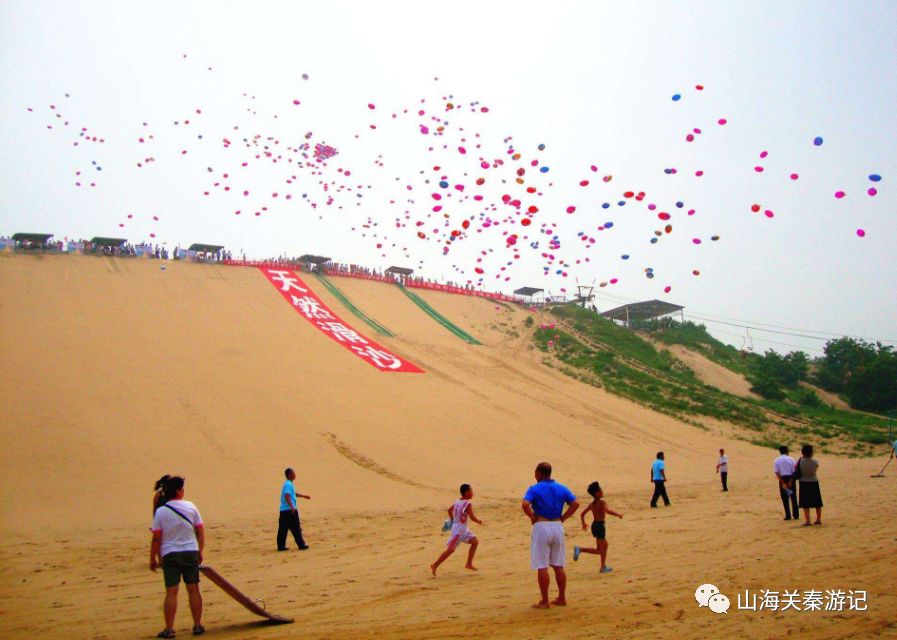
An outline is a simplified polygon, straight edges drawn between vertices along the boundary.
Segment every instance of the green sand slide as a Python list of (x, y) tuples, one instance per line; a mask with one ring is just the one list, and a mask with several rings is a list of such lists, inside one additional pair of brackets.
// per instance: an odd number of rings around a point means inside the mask
[(411, 300), (438, 323), (457, 336), (469, 344), (482, 345), (478, 340), (450, 321), (433, 308), (425, 301), (417, 295), (399, 283), (398, 286)]
[(395, 334), (387, 328), (372, 318), (367, 315), (352, 303), (346, 295), (327, 278), (323, 274), (315, 273), (316, 278), (328, 289), (328, 291), (355, 315), (361, 319), (375, 331), (383, 336), (394, 337)]

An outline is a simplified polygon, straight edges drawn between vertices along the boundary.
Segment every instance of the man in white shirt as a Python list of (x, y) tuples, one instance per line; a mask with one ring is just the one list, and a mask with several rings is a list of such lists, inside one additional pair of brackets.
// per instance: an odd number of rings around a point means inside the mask
[(197, 509), (192, 502), (184, 500), (184, 479), (178, 476), (167, 479), (165, 491), (166, 495), (175, 497), (155, 510), (152, 529), (153, 534), (150, 553), (150, 569), (155, 572), (157, 568), (162, 567), (166, 592), (163, 608), (166, 627), (156, 636), (160, 638), (175, 638), (174, 622), (177, 610), (177, 595), (180, 581), (182, 576), (188, 592), (189, 603), (194, 623), (193, 635), (201, 635), (205, 630), (201, 623), (202, 609), (202, 600), (199, 588), (199, 567), (205, 542), (203, 522)]
[(722, 448), (719, 451), (719, 456), (718, 463), (716, 466), (716, 470), (720, 475), (722, 486), (722, 491), (727, 492), (728, 490), (727, 486), (728, 466), (728, 458), (725, 454)]
[(774, 462), (774, 472), (778, 479), (780, 496), (785, 510), (785, 520), (799, 520), (798, 503), (795, 484), (793, 478), (795, 466), (795, 461), (788, 455), (789, 451), (788, 446), (781, 446), (779, 449), (780, 455)]

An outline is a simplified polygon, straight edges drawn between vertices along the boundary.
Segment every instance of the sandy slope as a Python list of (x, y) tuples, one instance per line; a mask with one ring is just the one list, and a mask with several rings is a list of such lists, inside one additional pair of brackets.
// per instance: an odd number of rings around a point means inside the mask
[(703, 355), (680, 345), (667, 345), (657, 344), (659, 349), (665, 348), (695, 371), (697, 378), (702, 382), (716, 387), (731, 394), (746, 397), (760, 397), (750, 390), (751, 385), (743, 376), (714, 362)]
[[(827, 524), (807, 531), (781, 522), (770, 466), (774, 454), (733, 439), (728, 427), (705, 432), (589, 387), (542, 365), (524, 333), (525, 313), (482, 300), (425, 292), (427, 302), (485, 343), (469, 346), (439, 326), (392, 286), (342, 279), (335, 282), (358, 306), (397, 333), (397, 338), (375, 338), (426, 369), (423, 375), (382, 374), (320, 334), (288, 306), (262, 275), (253, 269), (174, 264), (81, 257), (23, 257), (0, 254), (0, 346), (7, 360), (0, 372), (2, 463), (8, 482), (0, 500), (0, 637), (150, 637), (160, 626), (161, 578), (146, 570), (150, 485), (163, 472), (182, 473), (209, 526), (208, 562), (275, 611), (296, 616), (300, 624), (279, 628), (254, 626), (249, 615), (208, 585), (206, 624), (217, 637), (247, 638), (338, 637), (654, 637), (671, 628), (680, 636), (778, 637), (801, 626), (821, 638), (897, 634), (893, 621), (894, 478), (869, 480), (879, 462), (824, 459), (822, 472)], [(586, 483), (597, 477), (627, 518), (609, 523), (613, 575), (598, 576), (591, 556), (570, 567), (571, 607), (544, 612), (528, 610), (536, 589), (528, 564), (528, 528), (518, 504), (539, 459), (552, 460), (559, 478), (583, 496)], [(710, 580), (731, 596), (744, 588), (869, 589), (870, 611), (834, 613), (731, 612), (720, 618), (694, 604), (694, 588)], [(473, 482), (484, 527), (477, 575), (461, 570), (462, 559), (452, 557), (437, 580), (424, 571), (442, 546), (441, 516), (461, 481)], [(302, 506), (311, 552), (273, 553), (277, 490), (286, 464), (297, 467), (300, 490), (314, 497)], [(660, 447), (668, 453), (672, 508), (647, 510), (649, 464)], [(732, 493), (720, 494), (713, 469), (717, 447), (725, 446), (732, 459)], [(370, 332), (311, 278), (305, 280), (349, 323)], [(571, 539), (589, 542), (571, 521), (566, 528)], [(186, 610), (179, 615), (179, 635), (189, 634)]]

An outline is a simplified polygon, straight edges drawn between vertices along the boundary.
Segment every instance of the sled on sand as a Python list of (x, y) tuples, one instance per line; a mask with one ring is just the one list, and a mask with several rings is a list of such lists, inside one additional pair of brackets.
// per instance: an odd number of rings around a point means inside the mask
[(283, 617), (267, 611), (264, 606), (264, 602), (260, 605), (257, 601), (252, 600), (219, 574), (218, 572), (208, 565), (200, 565), (199, 569), (202, 574), (207, 578), (244, 607), (256, 615), (266, 618), (276, 624), (286, 624), (293, 623), (295, 619)]

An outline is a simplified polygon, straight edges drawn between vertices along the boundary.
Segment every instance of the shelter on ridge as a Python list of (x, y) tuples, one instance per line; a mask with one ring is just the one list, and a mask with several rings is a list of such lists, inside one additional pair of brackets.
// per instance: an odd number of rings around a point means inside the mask
[[(633, 303), (621, 306), (599, 314), (603, 317), (613, 320), (622, 322), (629, 328), (632, 321), (647, 320), (664, 316), (678, 311), (681, 313), (684, 307), (679, 305), (657, 300)], [(684, 323), (684, 314), (682, 314), (682, 319)]]
[(127, 240), (123, 238), (94, 237), (90, 241), (91, 245), (101, 247), (119, 247), (127, 242)]
[(412, 275), (413, 269), (402, 267), (395, 266), (391, 266), (385, 270), (384, 274), (388, 276), (395, 276), (408, 277)]
[(310, 271), (321, 270), (331, 263), (331, 258), (322, 256), (318, 256), (309, 254), (306, 254), (299, 257), (298, 261), (308, 266)]
[[(516, 296), (522, 296), (524, 304), (538, 304), (541, 302), (534, 298), (539, 294), (544, 292), (544, 290), (540, 288), (528, 287), (522, 287), (512, 292)], [(544, 294), (542, 297), (544, 302)]]
[(20, 232), (14, 234), (11, 239), (15, 242), (15, 248), (27, 250), (32, 249), (37, 249), (48, 250), (48, 240), (53, 237), (53, 234), (33, 233), (24, 233)]
[(221, 251), (224, 247), (219, 245), (215, 245), (199, 243), (194, 243), (189, 246), (188, 249), (190, 251), (200, 252), (208, 254), (216, 254)]

